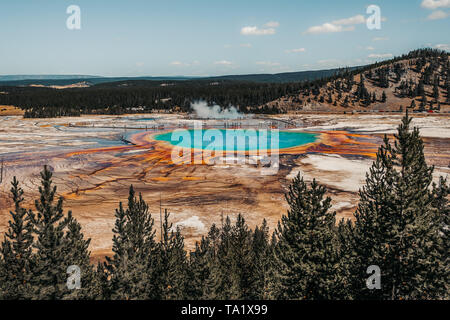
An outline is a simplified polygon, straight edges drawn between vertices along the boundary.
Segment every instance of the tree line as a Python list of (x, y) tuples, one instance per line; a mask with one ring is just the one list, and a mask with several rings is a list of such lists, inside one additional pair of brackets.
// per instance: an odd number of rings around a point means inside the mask
[[(263, 83), (222, 79), (170, 81), (130, 80), (99, 84), (86, 88), (70, 88), (62, 90), (50, 88), (19, 86), (0, 86), (0, 105), (13, 105), (25, 110), (25, 118), (45, 118), (67, 116), (79, 116), (85, 114), (105, 114), (146, 113), (155, 111), (174, 112), (191, 112), (191, 103), (201, 100), (224, 107), (235, 106), (241, 113), (274, 114), (287, 111), (278, 106), (268, 106), (268, 103), (284, 97), (294, 97), (294, 101), (301, 104), (314, 102), (346, 107), (357, 104), (367, 107), (376, 102), (386, 102), (386, 93), (380, 94), (378, 98), (374, 92), (368, 92), (363, 79), (380, 88), (389, 88), (391, 82), (399, 83), (394, 92), (401, 97), (421, 97), (425, 108), (427, 104), (424, 85), (433, 86), (433, 92), (429, 94), (435, 99), (429, 103), (431, 107), (438, 104), (439, 88), (447, 92), (446, 102), (450, 103), (450, 77), (448, 53), (442, 50), (420, 49), (390, 60), (376, 63), (364, 67), (339, 69), (332, 75), (313, 80), (283, 83)], [(411, 79), (401, 81), (403, 73), (410, 69), (420, 74), (419, 84)], [(361, 74), (360, 83), (355, 83), (354, 77)], [(410, 65), (402, 63), (405, 60), (410, 60)], [(357, 84), (356, 90), (352, 89)]]
[[(234, 222), (228, 217), (219, 225), (213, 225), (190, 253), (186, 251), (180, 229), (171, 226), (169, 213), (165, 211), (159, 231), (143, 197), (130, 187), (127, 205), (120, 203), (116, 210), (112, 254), (96, 266), (90, 264), (89, 240), (84, 237), (80, 225), (70, 212), (64, 212), (63, 199), (56, 196), (56, 188), (52, 183), (52, 174), (46, 166), (41, 174), (40, 196), (35, 202), (34, 211), (23, 207), (24, 193), (16, 179), (12, 181), (11, 193), (14, 204), (9, 225), (0, 249), (0, 299), (161, 299), (276, 299), (285, 300), (364, 299), (389, 300), (420, 299), (449, 299), (449, 184), (442, 176), (437, 184), (432, 182), (433, 167), (427, 165), (423, 151), (424, 145), (417, 128), (410, 128), (411, 118), (405, 115), (392, 142), (386, 137), (359, 193), (360, 198), (353, 222), (343, 220), (337, 223), (326, 188), (315, 181), (307, 183), (299, 174), (292, 182), (286, 195), (289, 210), (282, 217), (272, 236), (265, 221), (254, 229), (249, 228), (243, 216), (239, 214)], [(67, 267), (77, 265), (81, 271), (81, 287), (69, 290)], [(381, 277), (377, 280), (366, 272), (371, 265), (381, 270)], [(162, 236), (157, 241), (156, 232)]]
[(110, 114), (117, 115), (127, 113), (147, 113), (156, 111), (173, 112), (191, 112), (191, 103), (201, 100), (207, 102), (211, 105), (215, 104), (225, 107), (234, 106), (242, 113), (261, 113), (265, 111), (258, 107), (280, 97), (298, 92), (301, 87), (301, 83), (261, 83), (230, 81), (213, 82), (202, 80), (192, 80), (190, 81), (171, 81), (170, 83), (158, 81), (127, 81), (118, 83), (102, 84), (87, 88), (76, 88), (60, 90), (49, 88), (21, 87), (1, 87), (0, 91), (8, 92), (0, 95), (0, 104), (17, 106), (25, 111), (24, 118), (45, 118), (67, 116), (79, 116), (85, 114)]

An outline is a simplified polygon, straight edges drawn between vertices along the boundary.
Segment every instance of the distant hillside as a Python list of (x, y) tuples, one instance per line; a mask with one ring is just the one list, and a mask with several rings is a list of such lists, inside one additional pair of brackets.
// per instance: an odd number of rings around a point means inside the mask
[[(131, 86), (133, 81), (138, 81), (140, 86), (144, 85), (143, 81), (183, 81), (194, 80), (217, 81), (238, 81), (264, 83), (283, 83), (305, 81), (309, 81), (331, 76), (342, 71), (339, 69), (328, 69), (330, 70), (307, 71), (272, 74), (259, 74), (237, 75), (230, 75), (210, 77), (191, 77), (185, 76), (163, 77), (109, 77), (87, 76), (79, 75), (75, 76), (67, 75), (60, 76), (56, 75), (16, 75), (0, 76), (0, 86), (28, 86), (32, 85), (53, 86), (68, 86), (83, 82), (92, 86), (97, 84), (112, 83), (112, 87), (120, 84), (118, 82), (126, 83)], [(353, 70), (356, 68), (352, 68), (348, 70)]]
[(413, 111), (442, 112), (450, 112), (450, 66), (449, 53), (444, 51), (429, 49), (420, 49), (403, 56), (348, 72), (344, 72), (338, 76), (309, 83), (297, 93), (284, 96), (260, 107), (264, 109), (277, 109), (281, 112), (306, 111), (400, 111), (408, 108)]
[[(272, 74), (259, 74), (239, 75), (235, 75), (212, 77), (204, 79), (214, 81), (214, 80), (243, 81), (253, 82), (270, 83), (286, 83), (291, 82), (310, 81), (322, 78), (326, 78), (342, 72), (343, 69), (327, 69), (329, 70), (307, 71), (295, 72)], [(360, 68), (358, 67), (353, 67), (346, 70), (350, 71)]]
[(34, 80), (70, 80), (81, 79), (102, 78), (98, 76), (84, 75), (2, 75), (4, 76), (0, 76), (0, 81), (13, 81)]
[(90, 77), (88, 76), (76, 78), (70, 78), (70, 76), (61, 76), (61, 78), (38, 78), (30, 79), (30, 78), (19, 80), (2, 80), (0, 77), (0, 86), (22, 86), (39, 85), (51, 87), (52, 86), (68, 86), (82, 82), (83, 82), (92, 86), (98, 84), (115, 82), (128, 81), (178, 81), (189, 80), (194, 79), (189, 77), (122, 77)]

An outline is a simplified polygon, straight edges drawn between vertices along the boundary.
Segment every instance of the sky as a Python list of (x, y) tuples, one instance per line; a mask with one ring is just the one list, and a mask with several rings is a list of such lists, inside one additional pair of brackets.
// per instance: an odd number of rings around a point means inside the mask
[[(359, 0), (225, 0), (157, 0), (70, 0), (17, 0), (0, 2), (0, 35), (2, 42), (0, 53), (0, 75), (31, 74), (74, 74), (108, 76), (206, 76), (232, 74), (273, 73), (325, 69), (368, 64), (424, 47), (430, 47), (450, 50), (450, 0), (381, 0), (370, 2)], [(369, 29), (366, 21), (374, 13), (365, 11), (371, 4), (380, 8), (380, 29)], [(78, 6), (80, 14), (75, 16), (76, 11), (66, 12), (70, 5)], [(78, 16), (80, 23), (80, 29), (75, 28)]]

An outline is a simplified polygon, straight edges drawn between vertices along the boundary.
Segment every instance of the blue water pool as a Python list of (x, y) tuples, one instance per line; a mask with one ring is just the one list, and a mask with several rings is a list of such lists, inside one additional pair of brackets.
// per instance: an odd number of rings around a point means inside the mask
[(184, 130), (176, 131), (160, 134), (155, 136), (155, 140), (168, 142), (174, 146), (185, 148), (192, 148), (206, 150), (241, 151), (247, 151), (273, 149), (285, 149), (304, 145), (315, 142), (318, 138), (318, 134), (301, 132), (295, 132), (281, 131), (277, 132), (269, 130), (237, 129), (233, 130), (218, 129), (198, 130), (190, 129), (192, 130)]
[(153, 121), (156, 119), (154, 118), (135, 118), (137, 119), (133, 119), (131, 120), (142, 121)]

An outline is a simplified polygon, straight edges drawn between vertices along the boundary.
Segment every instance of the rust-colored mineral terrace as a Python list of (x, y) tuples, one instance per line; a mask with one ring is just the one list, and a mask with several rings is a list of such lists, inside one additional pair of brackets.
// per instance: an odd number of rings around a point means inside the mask
[[(300, 171), (308, 182), (315, 178), (321, 183), (326, 185), (338, 218), (351, 218), (358, 201), (358, 191), (382, 141), (384, 134), (391, 136), (400, 120), (400, 116), (377, 116), (311, 115), (290, 117), (291, 126), (282, 130), (314, 132), (320, 136), (316, 142), (301, 146), (279, 150), (279, 168), (270, 174), (264, 174), (264, 167), (257, 161), (237, 164), (221, 163), (211, 164), (210, 157), (197, 164), (172, 162), (173, 145), (153, 139), (155, 134), (191, 125), (189, 121), (180, 116), (166, 116), (158, 118), (141, 128), (133, 128), (134, 122), (124, 117), (92, 117), (31, 121), (13, 117), (0, 122), (0, 158), (4, 159), (4, 173), (3, 182), (0, 186), (0, 232), (4, 232), (7, 226), (11, 201), (8, 193), (12, 177), (16, 175), (25, 191), (26, 206), (32, 209), (39, 182), (39, 172), (44, 164), (48, 164), (54, 172), (54, 182), (58, 188), (58, 193), (65, 198), (65, 210), (71, 210), (82, 226), (86, 236), (92, 238), (91, 249), (94, 257), (99, 259), (110, 252), (115, 209), (121, 201), (126, 202), (129, 186), (133, 185), (149, 204), (157, 227), (160, 222), (159, 211), (161, 207), (170, 211), (173, 224), (181, 227), (188, 248), (193, 248), (195, 241), (205, 234), (213, 223), (220, 224), (222, 216), (242, 214), (252, 227), (266, 219), (272, 229), (287, 209), (284, 194), (292, 178)], [(449, 117), (418, 118), (415, 123), (424, 131), (427, 161), (436, 166), (435, 176), (450, 174), (449, 127)], [(111, 141), (110, 145), (95, 142), (101, 138)], [(250, 160), (255, 152), (247, 151), (243, 154)], [(192, 160), (202, 150), (192, 150)], [(205, 122), (211, 127), (217, 126), (217, 122)], [(124, 125), (121, 130), (120, 125), (110, 126), (113, 121)]]

